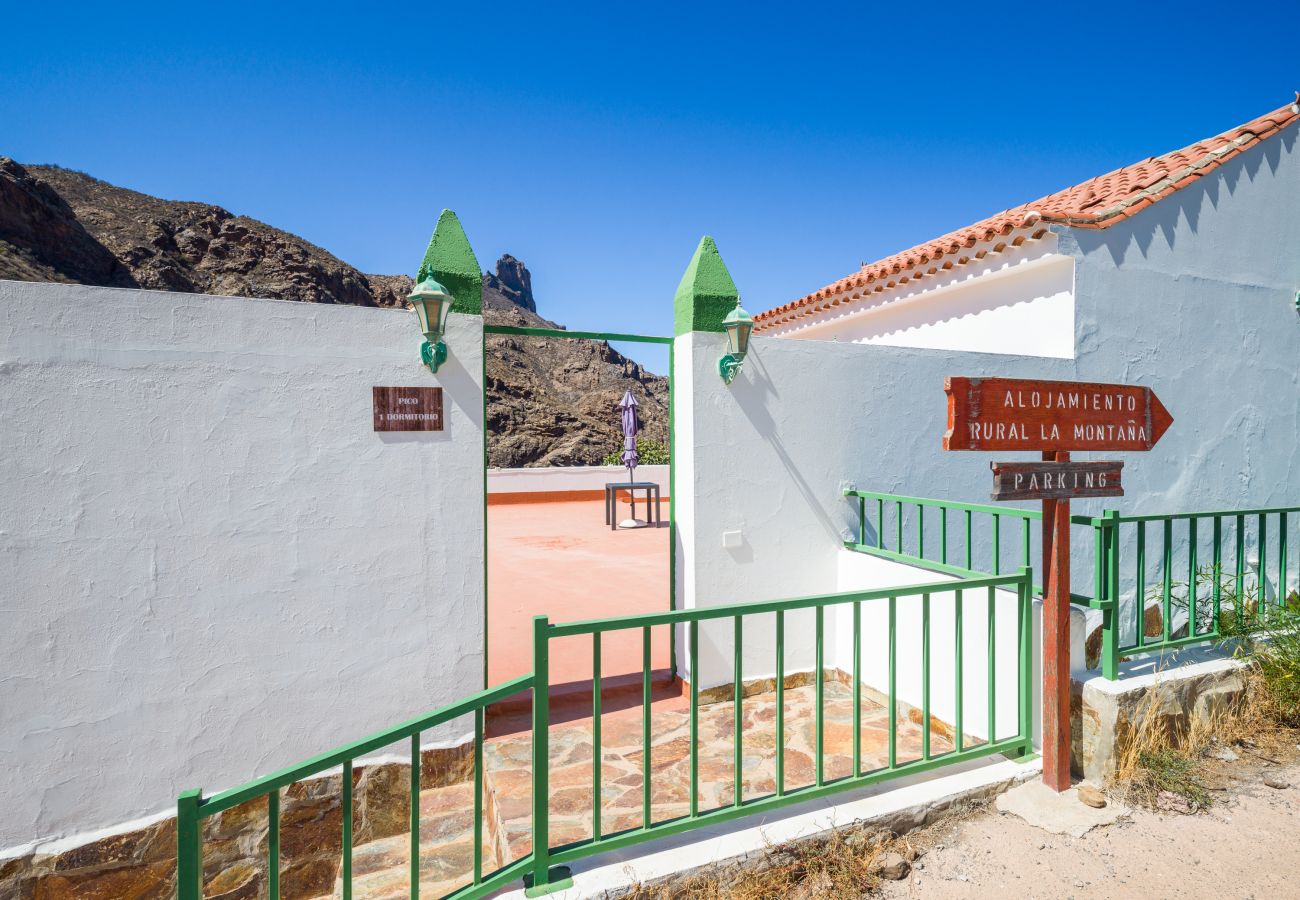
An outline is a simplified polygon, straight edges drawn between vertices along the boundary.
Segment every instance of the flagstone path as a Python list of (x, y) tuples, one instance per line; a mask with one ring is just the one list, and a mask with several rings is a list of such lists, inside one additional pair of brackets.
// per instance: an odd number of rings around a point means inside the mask
[[(484, 874), (531, 851), (531, 734), (517, 734), (491, 739), (484, 747)], [(421, 792), (421, 897), (438, 897), (470, 882), (473, 868), (473, 793), (472, 782)], [(550, 728), (550, 832), (553, 846), (593, 837), (593, 733), (590, 719)], [(643, 825), (643, 745), (641, 709), (631, 709), (601, 716), (601, 833), (606, 835)], [(689, 714), (685, 709), (652, 707), (650, 762), (652, 823), (689, 813)], [(699, 810), (731, 805), (734, 798), (734, 703), (728, 700), (699, 707)], [(763, 693), (742, 699), (742, 799), (751, 799), (775, 793), (775, 693)], [(394, 900), (407, 896), (409, 836), (404, 834), (355, 847), (353, 897), (359, 900)], [(816, 783), (815, 687), (809, 685), (785, 690), (785, 787), (791, 789)], [(825, 684), (823, 778), (828, 781), (852, 773), (853, 708), (851, 688), (830, 680)], [(861, 756), (863, 772), (887, 765), (889, 724), (887, 709), (863, 696), (861, 717)], [(923, 735), (915, 712), (900, 712), (897, 724), (897, 763), (921, 759)], [(944, 727), (931, 729), (932, 756), (954, 749)], [(343, 894), (339, 883), (333, 896)]]

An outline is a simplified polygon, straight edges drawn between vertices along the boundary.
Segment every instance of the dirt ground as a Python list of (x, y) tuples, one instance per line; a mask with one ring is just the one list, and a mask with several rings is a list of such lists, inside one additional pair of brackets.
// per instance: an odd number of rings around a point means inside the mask
[[(1046, 833), (992, 807), (957, 823), (940, 824), (912, 838), (922, 853), (906, 880), (883, 883), (877, 896), (888, 898), (1072, 898), (1079, 900), (1091, 898), (1300, 898), (1300, 765), (1262, 766), (1244, 764), (1223, 770), (1222, 787), (1210, 809), (1191, 815), (1137, 810), (1114, 825), (1094, 829), (1081, 838)], [(1290, 785), (1279, 790), (1264, 783), (1265, 778)]]

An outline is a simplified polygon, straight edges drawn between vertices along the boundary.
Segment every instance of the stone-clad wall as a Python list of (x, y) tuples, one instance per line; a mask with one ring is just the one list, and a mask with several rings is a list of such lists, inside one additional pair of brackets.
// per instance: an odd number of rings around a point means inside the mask
[(1245, 661), (1234, 658), (1213, 658), (1211, 651), (1194, 648), (1185, 652), (1191, 659), (1182, 659), (1176, 654), (1165, 660), (1163, 670), (1146, 661), (1126, 662), (1123, 680), (1110, 681), (1101, 677), (1072, 681), (1071, 724), (1071, 767), (1075, 774), (1100, 785), (1114, 775), (1121, 757), (1146, 719), (1170, 735), (1186, 734), (1194, 721), (1209, 721), (1226, 713), (1243, 700), (1249, 687)]
[[(131, 898), (135, 900), (168, 900), (175, 896), (176, 819), (171, 816), (151, 825), (55, 853), (30, 852), (0, 863), (0, 900), (59, 900), (75, 898)], [(281, 792), (281, 896), (287, 900), (318, 897), (332, 893), (340, 864), (342, 844), (341, 773), (295, 783)], [(266, 896), (268, 810), (264, 799), (255, 799), (204, 820), (203, 864), (206, 897), (230, 900)], [(407, 832), (409, 825), (409, 765), (382, 763), (354, 768), (354, 846)], [(449, 750), (429, 750), (422, 753), (421, 790), (466, 781), (472, 774), (473, 758), (471, 745)]]

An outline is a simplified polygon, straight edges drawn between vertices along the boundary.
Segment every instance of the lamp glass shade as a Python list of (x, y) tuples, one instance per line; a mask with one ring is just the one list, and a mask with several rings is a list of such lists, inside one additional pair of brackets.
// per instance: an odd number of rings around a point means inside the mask
[(417, 316), (421, 331), (432, 341), (439, 339), (446, 333), (447, 320), (453, 305), (453, 298), (442, 285), (430, 277), (420, 282), (408, 297)]
[(727, 334), (730, 353), (738, 359), (743, 359), (747, 353), (750, 336), (754, 326), (752, 317), (738, 304), (722, 321)]

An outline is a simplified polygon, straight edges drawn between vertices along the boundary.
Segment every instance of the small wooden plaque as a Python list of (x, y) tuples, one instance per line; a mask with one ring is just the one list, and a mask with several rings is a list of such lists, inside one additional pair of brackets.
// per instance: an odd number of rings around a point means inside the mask
[(373, 431), (442, 431), (444, 426), (443, 409), (443, 389), (439, 387), (389, 387), (373, 386)]
[(1123, 496), (1121, 477), (1124, 463), (1117, 461), (1065, 462), (991, 462), (994, 478), (992, 500), (1010, 500), (1041, 499), (1066, 500), (1080, 498)]

